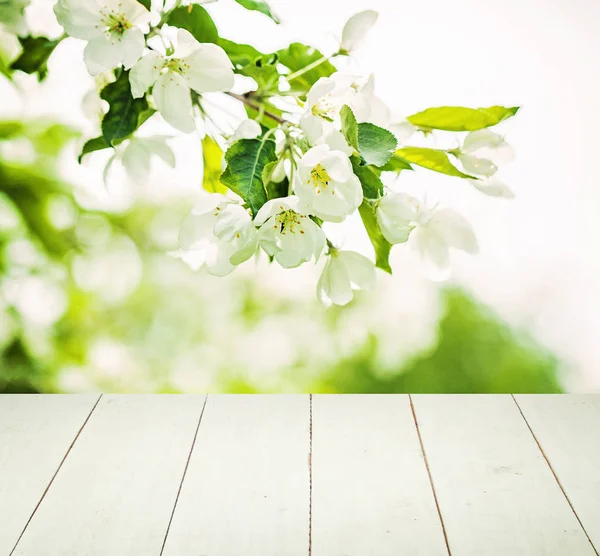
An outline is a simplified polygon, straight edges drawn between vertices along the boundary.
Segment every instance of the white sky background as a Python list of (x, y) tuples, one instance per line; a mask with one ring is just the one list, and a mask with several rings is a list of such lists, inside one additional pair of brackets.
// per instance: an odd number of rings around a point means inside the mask
[[(278, 27), (261, 14), (247, 12), (230, 0), (221, 0), (206, 6), (217, 23), (222, 36), (240, 42), (247, 42), (268, 53), (295, 40), (316, 46), (326, 53), (334, 51), (344, 23), (351, 14), (367, 8), (380, 11), (380, 20), (354, 59), (352, 72), (375, 73), (377, 94), (398, 114), (407, 115), (432, 106), (447, 105), (481, 106), (502, 105), (523, 107), (517, 116), (499, 128), (516, 150), (517, 159), (498, 174), (518, 195), (514, 201), (493, 200), (472, 189), (465, 181), (427, 172), (403, 173), (398, 186), (425, 192), (462, 212), (472, 221), (480, 240), (481, 254), (475, 257), (454, 257), (455, 278), (491, 305), (510, 323), (527, 329), (562, 358), (574, 370), (571, 390), (600, 390), (600, 351), (597, 347), (600, 326), (600, 167), (595, 160), (600, 154), (600, 3), (595, 0), (505, 0), (501, 3), (472, 0), (405, 2), (394, 0), (269, 0), (284, 23)], [(42, 91), (16, 110), (22, 114), (54, 113), (81, 123), (72, 113), (91, 84), (81, 61), (81, 43), (66, 41), (51, 60), (49, 81)], [(181, 166), (164, 180), (181, 182), (196, 172), (196, 157), (180, 157)], [(400, 246), (394, 249), (395, 268), (401, 270), (414, 261)], [(353, 229), (346, 232), (348, 246), (366, 246)], [(400, 287), (403, 279), (398, 277), (394, 296), (412, 296), (411, 290)], [(92, 180), (90, 170), (73, 170), (80, 179)], [(12, 100), (2, 87), (2, 112)]]

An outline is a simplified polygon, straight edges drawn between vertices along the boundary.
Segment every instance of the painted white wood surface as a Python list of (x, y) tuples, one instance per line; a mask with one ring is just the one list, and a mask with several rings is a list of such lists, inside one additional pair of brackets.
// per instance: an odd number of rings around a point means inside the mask
[(313, 397), (313, 440), (312, 459), (313, 465), (312, 556), (396, 556), (400, 555), (429, 556), (447, 555), (441, 524), (423, 458), (408, 397), (404, 395), (332, 395)]
[(0, 395), (0, 554), (9, 554), (72, 443), (96, 402), (99, 396), (33, 395)]
[(413, 397), (417, 417), (447, 533), (452, 556), (594, 556), (594, 551), (571, 509), (511, 396), (473, 395), (454, 396), (417, 395)]
[(164, 552), (165, 556), (305, 556), (308, 552), (309, 479), (308, 468), (309, 442), (309, 396), (259, 396), (209, 396), (195, 446), (176, 508)]
[(598, 552), (600, 552), (600, 395), (520, 395), (515, 397), (521, 409), (574, 508), (582, 524)]
[(159, 554), (204, 402), (204, 396), (103, 396), (66, 460), (16, 548), (15, 554), (31, 556), (115, 556), (128, 555), (135, 556)]

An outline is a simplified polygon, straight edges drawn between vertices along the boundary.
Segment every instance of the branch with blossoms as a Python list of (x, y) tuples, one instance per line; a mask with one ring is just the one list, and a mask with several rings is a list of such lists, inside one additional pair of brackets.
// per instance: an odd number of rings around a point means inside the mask
[[(510, 158), (512, 151), (501, 135), (489, 129), (516, 114), (518, 107), (471, 108), (455, 106), (433, 107), (404, 118), (393, 118), (391, 110), (375, 94), (373, 76), (363, 77), (337, 72), (336, 61), (356, 51), (379, 16), (370, 10), (356, 14), (344, 26), (338, 49), (329, 56), (301, 43), (293, 43), (271, 54), (221, 37), (207, 9), (199, 4), (182, 5), (181, 0), (153, 12), (149, 0), (59, 0), (53, 11), (66, 34), (56, 40), (27, 36), (19, 17), (25, 2), (16, 3), (10, 19), (13, 33), (18, 34), (22, 50), (9, 69), (46, 76), (46, 62), (57, 44), (69, 36), (86, 42), (84, 60), (88, 70), (100, 84), (100, 97), (110, 108), (102, 115), (101, 134), (84, 143), (80, 158), (98, 150), (113, 149), (109, 165), (118, 158), (137, 181), (147, 180), (153, 156), (173, 166), (176, 159), (164, 136), (142, 137), (137, 132), (150, 118), (161, 118), (181, 133), (195, 132), (200, 121), (207, 132), (202, 141), (205, 198), (182, 223), (176, 255), (195, 268), (205, 267), (211, 275), (226, 276), (262, 249), (272, 262), (291, 269), (326, 256), (326, 262), (316, 290), (323, 303), (343, 305), (352, 300), (354, 290), (373, 288), (378, 268), (391, 274), (389, 258), (393, 245), (410, 242), (441, 271), (447, 270), (452, 248), (475, 254), (479, 246), (468, 220), (451, 208), (431, 207), (407, 193), (394, 193), (383, 186), (386, 179), (417, 167), (464, 180), (484, 194), (512, 198), (512, 191), (495, 177), (498, 162)], [(323, 223), (341, 223), (357, 211), (374, 248), (373, 260), (335, 245), (325, 234)], [(247, 115), (231, 136), (217, 128), (206, 110), (205, 93), (221, 93), (242, 103)], [(411, 137), (441, 132), (461, 133), (457, 148), (443, 149), (407, 145)], [(259, 11), (278, 23), (277, 17), (264, 0), (235, 0), (245, 8)], [(254, 85), (243, 94), (232, 91), (242, 76)]]

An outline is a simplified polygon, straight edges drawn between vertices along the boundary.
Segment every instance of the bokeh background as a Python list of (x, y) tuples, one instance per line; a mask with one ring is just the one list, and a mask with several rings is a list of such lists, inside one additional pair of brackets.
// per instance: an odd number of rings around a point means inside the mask
[[(284, 23), (278, 27), (261, 14), (246, 12), (231, 0), (206, 4), (223, 36), (270, 52), (296, 39), (332, 53), (346, 18), (363, 8), (377, 9), (382, 17), (367, 43), (344, 67), (351, 71), (375, 74), (377, 94), (402, 116), (436, 105), (487, 106), (497, 104), (523, 106), (517, 117), (500, 128), (517, 152), (517, 159), (499, 174), (517, 193), (514, 201), (491, 200), (459, 180), (419, 171), (401, 174), (398, 187), (426, 194), (465, 213), (473, 223), (482, 245), (479, 257), (455, 256), (453, 279), (442, 284), (429, 281), (418, 258), (405, 246), (396, 246), (392, 255), (393, 277), (381, 273), (377, 290), (360, 294), (348, 307), (324, 309), (314, 297), (320, 265), (285, 271), (262, 260), (248, 262), (224, 280), (192, 271), (166, 253), (175, 248), (178, 226), (198, 197), (202, 175), (199, 133), (183, 136), (151, 120), (143, 131), (171, 134), (178, 167), (155, 166), (147, 184), (135, 185), (115, 163), (104, 185), (101, 175), (108, 153), (91, 154), (80, 166), (75, 159), (83, 141), (98, 128), (83, 97), (95, 86), (82, 64), (82, 43), (73, 39), (63, 41), (50, 59), (48, 79), (39, 84), (34, 76), (17, 75), (12, 84), (0, 74), (0, 392), (551, 392), (600, 390), (600, 252), (599, 135), (600, 3), (590, 0), (509, 0), (494, 4), (475, 0), (399, 2), (388, 0), (335, 0), (270, 1)], [(46, 36), (59, 36), (50, 0), (35, 0), (26, 15), (33, 31)], [(345, 246), (369, 254), (369, 240), (351, 223), (333, 231)]]

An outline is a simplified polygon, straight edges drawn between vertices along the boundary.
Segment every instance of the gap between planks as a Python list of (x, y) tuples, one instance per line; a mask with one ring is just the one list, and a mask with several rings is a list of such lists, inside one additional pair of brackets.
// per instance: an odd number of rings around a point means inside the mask
[(518, 409), (521, 416), (530, 432), (540, 451), (560, 489), (579, 524), (581, 528), (588, 540), (594, 552), (598, 556), (600, 556), (600, 554), (594, 545), (590, 537), (574, 507), (554, 468), (551, 463), (542, 446), (525, 416), (513, 393), (511, 396)]
[(452, 556), (450, 548), (447, 534), (438, 499), (428, 461), (417, 418), (415, 409), (411, 395), (408, 393), (409, 402), (420, 446), (428, 476), (435, 504), (440, 521), (446, 548), (449, 556)]
[(206, 395), (204, 401), (204, 402), (198, 421), (193, 438), (192, 442), (178, 490), (172, 511), (169, 520), (160, 552), (160, 556), (162, 556), (164, 551), (174, 515), (187, 472), (191, 457), (195, 447), (198, 434), (208, 399), (208, 395)]
[(72, 449), (96, 408), (102, 397), (101, 393), (90, 411), (61, 460), (55, 472), (52, 476), (25, 525), (18, 538), (9, 555), (12, 556), (34, 516), (41, 504), (50, 488)]

